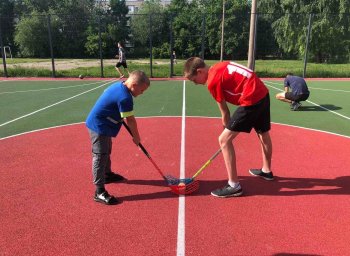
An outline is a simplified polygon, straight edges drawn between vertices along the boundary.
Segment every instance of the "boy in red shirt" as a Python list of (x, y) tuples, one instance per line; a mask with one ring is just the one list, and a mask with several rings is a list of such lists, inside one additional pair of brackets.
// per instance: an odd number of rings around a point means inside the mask
[[(184, 68), (184, 74), (187, 79), (197, 84), (207, 84), (208, 89), (212, 96), (216, 100), (221, 113), (224, 130), (219, 137), (219, 142), (223, 155), (228, 175), (228, 184), (224, 187), (211, 192), (212, 195), (218, 197), (226, 197), (239, 196), (243, 194), (237, 175), (235, 151), (232, 141), (241, 132), (249, 133), (253, 127), (261, 143), (262, 154), (263, 158), (263, 164), (261, 169), (249, 169), (250, 175), (258, 176), (267, 180), (273, 180), (273, 174), (271, 170), (272, 144), (269, 132), (271, 127), (270, 120), (270, 106), (269, 93), (266, 87), (253, 71), (239, 64), (227, 61), (218, 63), (211, 67), (207, 66), (202, 58), (192, 57), (186, 61)], [(226, 102), (239, 106), (231, 117), (230, 111)]]

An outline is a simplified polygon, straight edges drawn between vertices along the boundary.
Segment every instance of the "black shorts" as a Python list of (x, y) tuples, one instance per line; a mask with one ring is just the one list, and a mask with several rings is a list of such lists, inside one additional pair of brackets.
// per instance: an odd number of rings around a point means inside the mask
[(127, 68), (127, 63), (125, 62), (118, 62), (116, 65), (116, 67), (124, 66), (122, 67)]
[(309, 94), (302, 94), (296, 95), (291, 92), (286, 92), (285, 94), (285, 98), (290, 100), (293, 101), (299, 102), (300, 101), (304, 101), (308, 99), (309, 98)]
[(239, 132), (243, 132), (250, 133), (253, 127), (257, 133), (263, 133), (268, 131), (271, 129), (270, 110), (270, 99), (268, 93), (264, 98), (254, 105), (250, 106), (239, 106), (233, 114), (231, 118), (229, 123), (226, 128), (232, 131)]

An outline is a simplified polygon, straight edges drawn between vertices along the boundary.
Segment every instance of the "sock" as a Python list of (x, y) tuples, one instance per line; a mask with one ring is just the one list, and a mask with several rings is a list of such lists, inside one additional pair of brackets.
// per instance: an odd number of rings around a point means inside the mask
[(266, 173), (270, 173), (272, 171), (267, 171), (262, 168), (261, 167), (262, 172)]
[(105, 192), (105, 187), (104, 186), (102, 187), (96, 187), (96, 194), (103, 194), (101, 193)]
[(238, 187), (240, 185), (239, 182), (235, 183), (235, 182), (228, 181), (228, 184), (233, 188)]

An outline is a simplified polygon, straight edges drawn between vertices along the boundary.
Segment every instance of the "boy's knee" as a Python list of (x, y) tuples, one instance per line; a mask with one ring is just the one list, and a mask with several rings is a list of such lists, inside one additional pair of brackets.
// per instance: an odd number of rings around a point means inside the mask
[(222, 148), (223, 147), (228, 143), (228, 138), (223, 134), (221, 134), (218, 139), (219, 144)]

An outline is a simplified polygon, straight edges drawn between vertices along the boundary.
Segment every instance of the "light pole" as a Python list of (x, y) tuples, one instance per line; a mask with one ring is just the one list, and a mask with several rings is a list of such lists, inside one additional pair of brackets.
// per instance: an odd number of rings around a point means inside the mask
[(224, 29), (225, 13), (225, 0), (223, 0), (223, 9), (222, 16), (221, 33), (221, 48), (220, 61), (223, 61), (224, 47)]
[(252, 0), (250, 24), (249, 46), (248, 55), (248, 68), (254, 70), (255, 66), (255, 45), (256, 27), (256, 15), (257, 17), (256, 10), (257, 5), (256, 1), (258, 0)]

